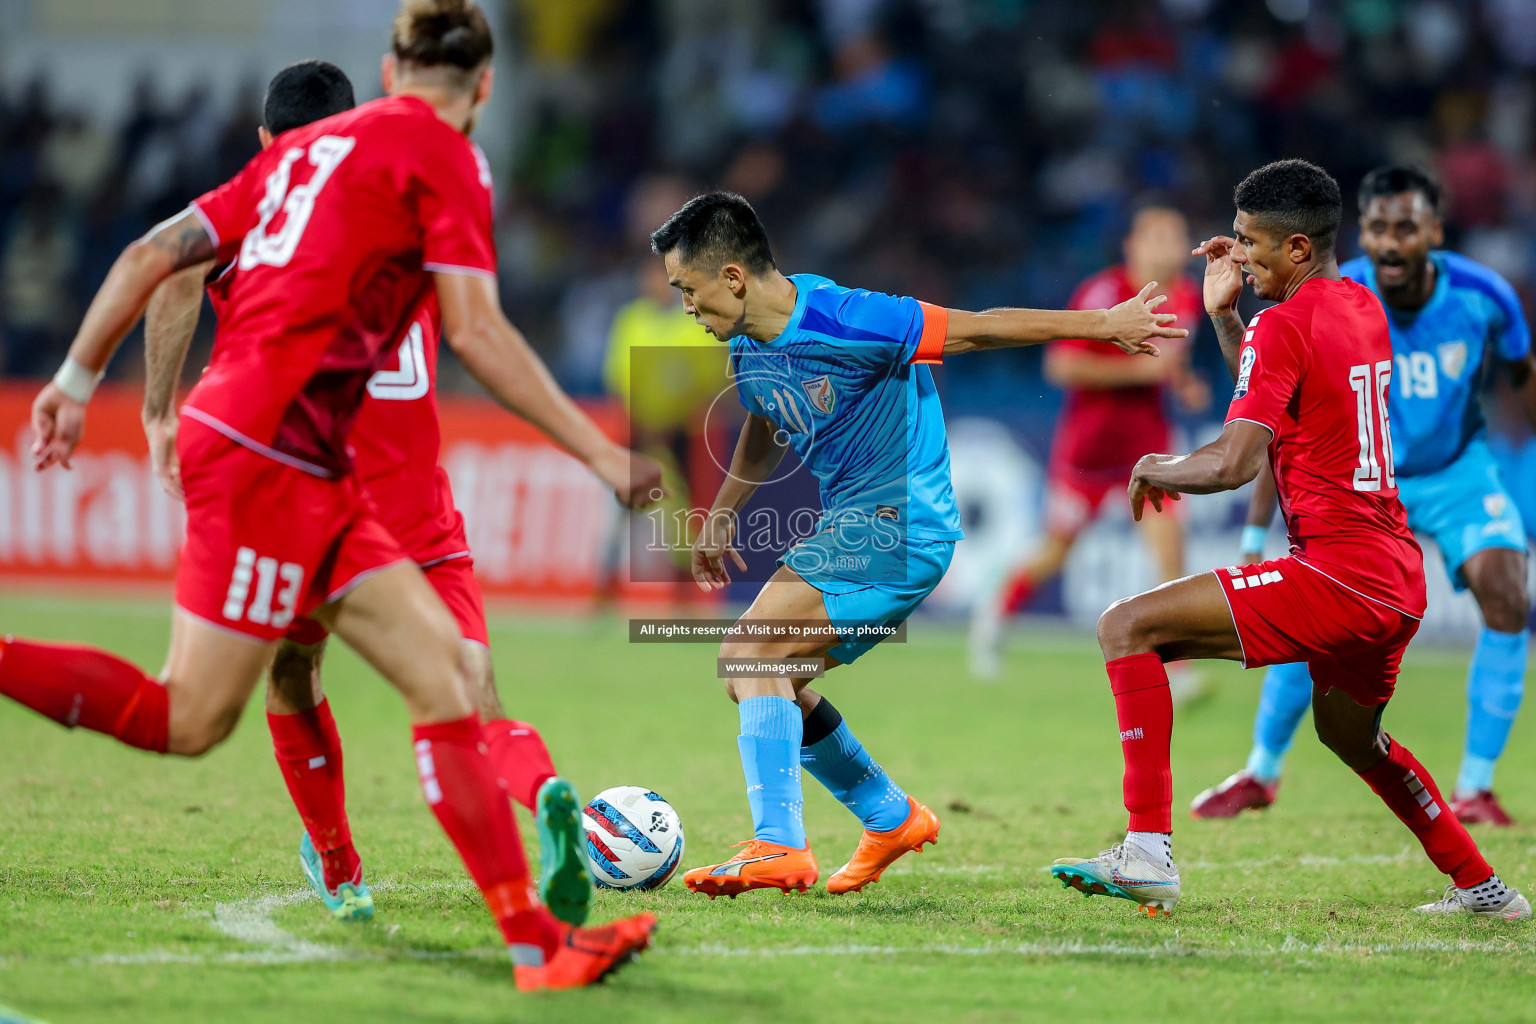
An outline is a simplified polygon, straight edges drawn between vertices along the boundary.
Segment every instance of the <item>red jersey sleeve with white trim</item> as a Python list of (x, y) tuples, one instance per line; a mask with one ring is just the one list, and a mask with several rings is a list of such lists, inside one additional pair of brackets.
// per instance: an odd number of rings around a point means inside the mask
[(493, 233), (492, 182), (488, 164), (479, 148), (466, 139), (464, 145), (431, 149), (423, 153), (419, 179), (420, 194), (418, 207), (423, 229), (423, 264), (425, 269), (436, 272), (462, 272), (494, 277), (497, 270)]
[(370, 377), (394, 356), (432, 282), (424, 266), (429, 254), (458, 261), (481, 273), (494, 268), (490, 197), (471, 143), (418, 98), (390, 96), (283, 134), (229, 184), (197, 200), (197, 208), (219, 235), (219, 254), (238, 255), (222, 307), (212, 362), (186, 404), (187, 413), (257, 451), (320, 475), (339, 476), (351, 469), (347, 441)]
[(1265, 316), (1279, 307), (1273, 307), (1254, 316), (1247, 327), (1239, 353), (1238, 376), (1225, 421), (1246, 420), (1262, 424), (1278, 438), (1285, 414), (1292, 401), (1306, 367), (1310, 350), (1295, 320), (1282, 312), (1272, 316)]
[(1380, 303), (1368, 289), (1350, 281), (1311, 279), (1291, 299), (1261, 312), (1250, 323), (1239, 351), (1239, 373), (1226, 421), (1249, 420), (1272, 430), (1269, 454), (1294, 554), (1358, 592), (1413, 616), (1422, 616), (1426, 602), (1422, 554), (1412, 536), (1396, 488), (1387, 415), (1387, 395), (1393, 364), (1388, 326)]
[(222, 265), (230, 262), (238, 254), (242, 240), (253, 224), (256, 203), (251, 196), (252, 184), (263, 176), (256, 166), (262, 161), (259, 153), (240, 172), (223, 184), (194, 200), (189, 207), (203, 225), (214, 245), (216, 262)]

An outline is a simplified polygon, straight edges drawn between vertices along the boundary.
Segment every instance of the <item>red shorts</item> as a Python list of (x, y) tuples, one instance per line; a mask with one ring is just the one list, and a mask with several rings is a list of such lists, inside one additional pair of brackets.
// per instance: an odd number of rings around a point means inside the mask
[(1224, 589), (1240, 641), (1245, 668), (1306, 661), (1318, 693), (1338, 686), (1364, 707), (1386, 703), (1392, 696), (1403, 653), (1419, 626), (1418, 619), (1357, 592), (1296, 557), (1284, 557), (1246, 566), (1212, 570)]
[(182, 610), (213, 625), (265, 642), (279, 639), (294, 622), (342, 595), (367, 576), (408, 558), (378, 519), (365, 491), (350, 477), (337, 480), (320, 477), (246, 448), (199, 421), (185, 418), (178, 438), (187, 520), (186, 538), (176, 573), (175, 601)]
[[(472, 557), (464, 555), (424, 564), (421, 568), (429, 583), (443, 601), (458, 624), (464, 638), (488, 647), (488, 633), (480, 588), (474, 575)], [(328, 635), (326, 628), (313, 619), (303, 618), (295, 621), (284, 637), (297, 645), (310, 646), (323, 641)]]
[[(1048, 469), (1046, 505), (1046, 525), (1048, 532), (1057, 537), (1073, 538), (1095, 520), (1107, 499), (1114, 498), (1128, 513), (1129, 503), (1127, 493), (1134, 462), (1121, 468), (1088, 471), (1053, 462)], [(1149, 503), (1145, 507), (1145, 516), (1177, 516), (1180, 502), (1165, 502), (1161, 514)]]
[[(481, 592), (473, 571), (473, 559), (467, 554), (422, 564), (421, 568), (428, 581), (454, 617), (464, 638), (488, 648), (488, 634)], [(324, 626), (312, 619), (304, 618), (295, 621), (286, 634), (286, 639), (301, 646), (311, 646), (324, 640), (329, 635)]]

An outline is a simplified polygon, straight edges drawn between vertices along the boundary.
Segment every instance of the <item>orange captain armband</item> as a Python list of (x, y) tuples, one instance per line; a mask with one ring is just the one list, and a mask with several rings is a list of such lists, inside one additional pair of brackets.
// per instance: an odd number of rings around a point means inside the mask
[(919, 301), (919, 305), (923, 312), (923, 329), (913, 355), (909, 362), (913, 364), (937, 364), (942, 363), (948, 325), (948, 313), (946, 308)]

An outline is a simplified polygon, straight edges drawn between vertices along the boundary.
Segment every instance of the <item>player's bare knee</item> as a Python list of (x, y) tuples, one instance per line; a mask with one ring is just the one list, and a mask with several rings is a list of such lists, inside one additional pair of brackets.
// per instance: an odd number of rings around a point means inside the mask
[(469, 687), (482, 719), (491, 720), (506, 717), (497, 691), (494, 667), (489, 650), (475, 642), (464, 640), (460, 645), (466, 665), (466, 675)]
[(179, 717), (172, 715), (167, 740), (167, 753), (185, 757), (199, 757), (215, 748), (232, 733), (240, 718), (240, 708), (223, 710), (215, 714)]
[(1124, 598), (1110, 605), (1100, 617), (1097, 624), (1097, 638), (1103, 654), (1107, 661), (1154, 650), (1150, 634), (1150, 625), (1137, 598)]
[(1479, 605), (1486, 625), (1492, 630), (1508, 633), (1517, 633), (1525, 630), (1530, 616), (1531, 604), (1522, 582), (1517, 583), (1514, 579), (1500, 579), (1479, 595)]

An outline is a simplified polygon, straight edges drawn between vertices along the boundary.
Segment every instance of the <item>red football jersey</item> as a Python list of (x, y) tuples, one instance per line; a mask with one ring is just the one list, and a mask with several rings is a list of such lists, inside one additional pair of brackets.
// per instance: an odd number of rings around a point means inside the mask
[(351, 470), (347, 442), (370, 376), (392, 358), (432, 285), (429, 271), (495, 275), (489, 172), (478, 150), (419, 98), (396, 97), (381, 99), (283, 134), (228, 183), (194, 201), (192, 207), (213, 239), (220, 261), (234, 261), (210, 365), (184, 407), (184, 412), (254, 450), (319, 475), (340, 476)]
[(407, 329), (393, 357), (366, 382), (367, 393), (351, 435), (357, 474), (377, 505), (381, 519), (415, 561), (429, 563), (467, 552), (461, 516), (454, 504), (447, 474), (439, 465), (441, 435), (436, 392), (436, 379), (440, 334), (440, 315), (435, 293), (428, 296)]
[[(432, 290), (417, 308), (392, 358), (367, 381), (366, 394), (349, 437), (355, 472), (376, 504), (378, 516), (414, 561), (429, 563), (467, 552), (462, 517), (454, 504), (448, 476), (439, 464), (441, 437), (436, 391), (436, 380), (441, 320), (436, 293)], [(235, 275), (232, 264), (211, 273), (207, 289), (216, 316), (223, 317)]]
[[(1085, 471), (1119, 471), (1127, 468), (1143, 455), (1166, 447), (1168, 429), (1163, 407), (1163, 388), (1156, 385), (1112, 388), (1068, 388), (1053, 443), (1052, 461), (1059, 465)], [(1070, 307), (1079, 310), (1106, 308), (1134, 297), (1140, 289), (1133, 287), (1123, 266), (1115, 266), (1087, 279), (1074, 294)], [(1159, 291), (1169, 299), (1158, 311), (1174, 313), (1178, 318), (1175, 325), (1189, 329), (1192, 335), (1204, 310), (1200, 288), (1181, 277)], [(1057, 341), (1055, 345), (1087, 351), (1106, 357), (1139, 358), (1103, 342), (1076, 339)], [(1157, 343), (1166, 349), (1186, 342), (1161, 340)]]
[(1239, 374), (1226, 421), (1248, 420), (1271, 429), (1269, 452), (1294, 555), (1361, 594), (1418, 618), (1426, 607), (1422, 553), (1412, 535), (1396, 488), (1387, 410), (1393, 358), (1387, 321), (1381, 303), (1370, 290), (1352, 281), (1315, 278), (1305, 282), (1291, 299), (1262, 311), (1249, 323), (1239, 355)]

